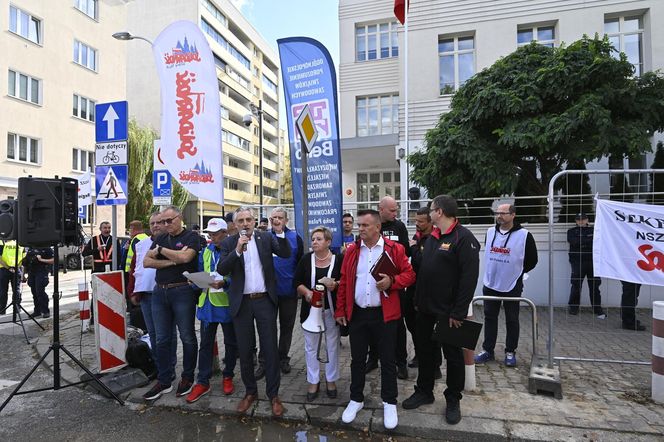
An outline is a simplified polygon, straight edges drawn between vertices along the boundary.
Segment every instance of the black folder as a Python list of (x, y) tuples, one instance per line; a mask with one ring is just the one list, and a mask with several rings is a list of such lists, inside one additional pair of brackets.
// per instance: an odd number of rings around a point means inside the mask
[(436, 323), (432, 335), (432, 340), (437, 341), (443, 344), (447, 344), (474, 350), (476, 346), (483, 325), (482, 323), (466, 319), (462, 323), (461, 327), (457, 328), (449, 326), (449, 317), (440, 317)]

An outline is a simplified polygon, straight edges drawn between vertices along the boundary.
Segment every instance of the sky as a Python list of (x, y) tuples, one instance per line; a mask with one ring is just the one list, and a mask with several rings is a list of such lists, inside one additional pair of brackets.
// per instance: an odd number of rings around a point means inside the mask
[(338, 11), (338, 0), (231, 0), (253, 26), (277, 52), (277, 45), (276, 40), (280, 38), (302, 36), (313, 38), (325, 45), (330, 53), (336, 65), (339, 59), (339, 34)]

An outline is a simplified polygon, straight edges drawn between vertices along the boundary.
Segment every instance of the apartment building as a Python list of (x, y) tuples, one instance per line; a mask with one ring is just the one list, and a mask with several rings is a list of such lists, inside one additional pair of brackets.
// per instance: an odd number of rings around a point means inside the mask
[[(637, 73), (664, 68), (664, 2), (657, 0), (522, 0), (505, 1), (479, 0), (411, 0), (408, 21), (408, 64), (405, 63), (405, 27), (398, 23), (393, 14), (394, 0), (339, 0), (340, 41), (339, 92), (344, 202), (375, 201), (385, 195), (407, 199), (408, 180), (404, 155), (422, 147), (425, 132), (435, 126), (441, 114), (447, 111), (455, 91), (477, 72), (492, 65), (497, 59), (534, 40), (544, 45), (555, 46), (580, 39), (584, 35), (607, 34), (616, 48), (626, 53)], [(652, 164), (652, 154), (643, 157), (610, 163), (611, 168), (642, 168)], [(630, 174), (631, 186), (648, 182), (637, 174)], [(608, 159), (588, 166), (590, 168), (609, 168)], [(406, 86), (408, 97), (408, 134), (405, 122)], [(653, 145), (664, 136), (657, 134), (653, 139)]]
[[(29, 176), (51, 178), (56, 176), (76, 178), (86, 171), (94, 171), (95, 131), (95, 103), (124, 99), (126, 48), (111, 37), (112, 32), (123, 27), (126, 20), (125, 6), (122, 1), (88, 0), (0, 0), (0, 45), (3, 49), (3, 55), (0, 59), (0, 76), (3, 89), (0, 99), (0, 129), (4, 146), (0, 163), (0, 199), (16, 198), (18, 178)], [(96, 209), (94, 205), (88, 209), (84, 223), (96, 223), (110, 219), (111, 211), (108, 207)], [(117, 220), (120, 232), (124, 232), (124, 209), (120, 205)]]
[[(141, 0), (128, 3), (126, 31), (153, 41), (166, 26), (177, 20), (188, 20), (198, 24), (210, 43), (217, 67), (221, 107), (225, 211), (232, 210), (242, 205), (259, 204), (260, 176), (262, 172), (264, 204), (276, 204), (278, 200), (280, 173), (280, 135), (278, 123), (280, 77), (278, 55), (233, 5), (229, 0), (183, 0), (175, 2), (156, 0)], [(150, 45), (145, 41), (135, 40), (124, 43), (127, 47), (127, 96), (131, 116), (136, 118), (139, 123), (160, 130), (160, 91)], [(200, 219), (204, 222), (212, 217), (221, 215), (222, 209), (218, 204), (193, 199), (185, 211), (185, 218), (189, 221)], [(259, 107), (263, 118), (263, 163), (261, 172), (259, 145)], [(252, 114), (252, 108), (255, 116), (249, 125), (243, 124), (243, 117)]]

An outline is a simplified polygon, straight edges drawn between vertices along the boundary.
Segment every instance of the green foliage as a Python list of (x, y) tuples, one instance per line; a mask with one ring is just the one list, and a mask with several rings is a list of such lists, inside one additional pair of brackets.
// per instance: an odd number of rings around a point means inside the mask
[[(158, 210), (158, 206), (152, 206), (153, 155), (153, 144), (158, 135), (152, 128), (141, 128), (135, 120), (131, 120), (129, 124), (129, 137), (128, 141), (129, 155), (129, 175), (128, 179), (129, 195), (125, 218), (127, 224), (132, 220), (142, 220), (146, 226), (150, 215), (153, 211)], [(183, 209), (188, 200), (188, 192), (173, 179), (173, 204)]]
[(634, 156), (650, 150), (650, 137), (653, 132), (664, 129), (664, 77), (659, 73), (649, 72), (638, 78), (633, 77), (634, 69), (623, 54), (614, 58), (609, 40), (596, 37), (592, 40), (586, 37), (565, 47), (549, 48), (535, 43), (522, 47), (471, 78), (453, 97), (450, 112), (441, 115), (438, 124), (425, 135), (425, 149), (410, 156), (414, 181), (427, 189), (430, 195), (448, 193), (460, 198), (514, 194), (519, 183), (520, 195), (547, 195), (549, 179), (569, 163), (580, 164), (610, 155)]
[[(664, 173), (651, 173), (650, 179), (651, 185), (651, 190), (654, 194), (650, 202), (653, 204), (664, 205)], [(655, 156), (650, 169), (664, 169), (664, 143), (661, 140), (657, 143)]]
[[(583, 212), (590, 216), (593, 211), (593, 197), (591, 194), (590, 179), (589, 174), (569, 174), (560, 180), (560, 188), (565, 196), (561, 198), (562, 209), (559, 215), (558, 222), (573, 223), (575, 219), (576, 214)], [(582, 160), (574, 160), (567, 165), (566, 169), (571, 170), (585, 170), (586, 167)]]

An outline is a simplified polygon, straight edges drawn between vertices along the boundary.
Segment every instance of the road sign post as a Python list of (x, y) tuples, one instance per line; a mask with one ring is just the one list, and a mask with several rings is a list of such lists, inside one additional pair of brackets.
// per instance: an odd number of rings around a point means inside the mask
[[(102, 103), (95, 105), (95, 132), (96, 138), (95, 153), (96, 163), (95, 173), (97, 205), (112, 205), (112, 239), (117, 242), (117, 205), (127, 205), (128, 195), (128, 101), (117, 101), (119, 102)], [(119, 250), (115, 250), (112, 256), (112, 270), (117, 270), (117, 266)]]

